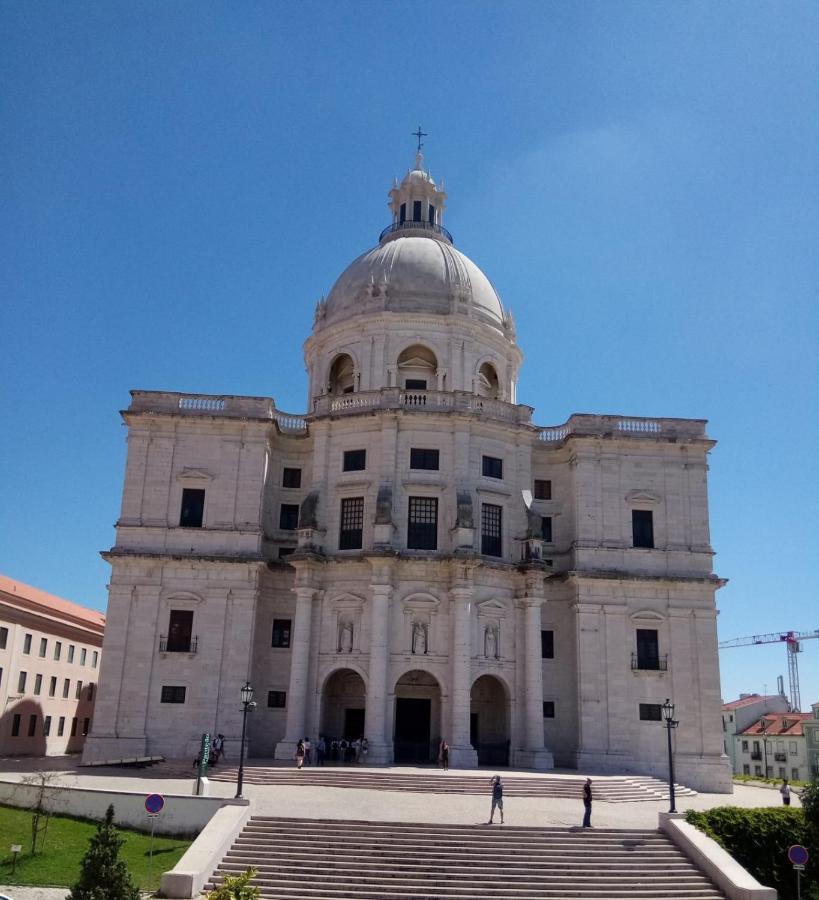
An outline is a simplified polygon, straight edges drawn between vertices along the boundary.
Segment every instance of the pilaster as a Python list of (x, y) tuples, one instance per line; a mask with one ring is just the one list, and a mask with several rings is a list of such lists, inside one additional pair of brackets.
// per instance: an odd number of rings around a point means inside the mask
[(459, 566), (459, 573), (450, 589), (450, 614), (452, 623), (452, 653), (451, 657), (452, 673), (452, 695), (450, 699), (451, 715), (450, 738), (450, 764), (457, 767), (478, 767), (477, 753), (470, 741), (471, 679), (471, 660), (472, 652), (470, 627), (474, 590), (473, 570), (470, 565)]

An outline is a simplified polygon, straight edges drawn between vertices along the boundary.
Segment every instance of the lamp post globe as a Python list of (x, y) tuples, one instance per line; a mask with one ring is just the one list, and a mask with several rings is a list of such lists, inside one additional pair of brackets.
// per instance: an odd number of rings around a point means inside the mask
[(662, 706), (662, 712), (667, 732), (668, 759), (669, 769), (669, 796), (670, 804), (669, 813), (676, 813), (673, 757), (673, 753), (671, 735), (672, 729), (677, 727), (679, 722), (674, 719), (675, 705), (667, 698), (665, 702)]
[(242, 731), (240, 745), (240, 753), (237, 783), (237, 788), (235, 799), (242, 799), (244, 754), (245, 750), (246, 724), (248, 712), (254, 708), (256, 704), (253, 700), (254, 690), (249, 681), (246, 681), (240, 690), (240, 694), (242, 706)]

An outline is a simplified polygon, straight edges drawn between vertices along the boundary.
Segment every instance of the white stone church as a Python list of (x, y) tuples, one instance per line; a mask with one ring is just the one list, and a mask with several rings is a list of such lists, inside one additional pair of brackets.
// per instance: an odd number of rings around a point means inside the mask
[(241, 724), (240, 687), (249, 679), (258, 705), (249, 718), (249, 755), (291, 759), (298, 737), (368, 738), (370, 764), (434, 761), (444, 738), (454, 766), (576, 767), (585, 771), (667, 773), (666, 735), (659, 708), (667, 697), (676, 704), (675, 761), (678, 780), (700, 790), (731, 791), (731, 771), (722, 746), (715, 593), (723, 582), (713, 574), (707, 496), (707, 456), (713, 445), (701, 420), (577, 414), (557, 427), (533, 424), (532, 407), (518, 403), (516, 388), (522, 359), (511, 314), (483, 272), (457, 248), (443, 224), (446, 195), (423, 167), (420, 151), (414, 167), (388, 194), (392, 220), (374, 247), (352, 262), (318, 306), (304, 352), (309, 381), (307, 415), (284, 415), (270, 398), (135, 391), (123, 417), (128, 428), (128, 458), (115, 546), (103, 554), (112, 566), (102, 669), (86, 760), (158, 754), (194, 758), (203, 732), (224, 732), (229, 758), (237, 759)]

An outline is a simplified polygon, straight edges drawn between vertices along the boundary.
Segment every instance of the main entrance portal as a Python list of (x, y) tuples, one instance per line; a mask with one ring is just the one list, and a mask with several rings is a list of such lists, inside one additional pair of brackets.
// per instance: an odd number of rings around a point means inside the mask
[(321, 734), (329, 740), (335, 738), (353, 740), (365, 736), (365, 717), (366, 695), (364, 682), (359, 674), (352, 670), (344, 669), (335, 671), (327, 680), (323, 689), (321, 719)]
[(440, 739), (440, 690), (437, 680), (428, 673), (417, 670), (405, 674), (397, 683), (395, 691), (394, 757), (395, 763), (416, 764), (425, 764), (436, 761)]
[(483, 675), (474, 682), (471, 691), (470, 737), (471, 743), (477, 752), (479, 765), (504, 766), (509, 765), (508, 715), (505, 690), (501, 682), (491, 675)]

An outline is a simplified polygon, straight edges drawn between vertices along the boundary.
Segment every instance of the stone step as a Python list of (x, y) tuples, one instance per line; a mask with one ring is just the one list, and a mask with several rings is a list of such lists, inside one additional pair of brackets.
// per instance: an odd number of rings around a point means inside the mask
[(665, 836), (656, 831), (603, 829), (598, 830), (430, 824), (252, 817), (212, 877), (214, 886), (227, 874), (240, 873), (251, 867), (258, 869), (253, 883), (260, 888), (263, 900), (291, 898), (379, 900), (473, 900), (477, 897), (501, 900), (531, 900), (549, 898), (604, 900), (713, 900), (724, 896)]

